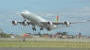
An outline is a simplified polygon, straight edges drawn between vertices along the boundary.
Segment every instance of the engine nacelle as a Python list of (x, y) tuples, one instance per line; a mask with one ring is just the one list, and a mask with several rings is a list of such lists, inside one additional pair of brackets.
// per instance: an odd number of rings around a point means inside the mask
[(47, 29), (49, 31), (54, 28), (54, 26), (52, 22), (48, 22)]
[(67, 26), (70, 26), (71, 23), (67, 21), (66, 21), (63, 23)]
[(12, 21), (13, 26), (14, 25), (17, 25), (19, 23), (16, 21)]
[(23, 23), (21, 24), (25, 26), (28, 25), (27, 21), (23, 21), (25, 22), (21, 22)]
[(52, 22), (48, 22), (48, 25), (52, 26), (54, 24)]

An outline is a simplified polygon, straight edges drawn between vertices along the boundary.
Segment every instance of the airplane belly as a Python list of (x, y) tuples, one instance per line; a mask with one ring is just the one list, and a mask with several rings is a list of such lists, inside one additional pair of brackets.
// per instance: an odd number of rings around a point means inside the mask
[(30, 21), (36, 25), (40, 26), (41, 27), (53, 29), (55, 27), (51, 26), (47, 27), (49, 26), (46, 24), (41, 23), (42, 21), (45, 22), (47, 22), (42, 19), (38, 18), (29, 18)]
[(39, 19), (33, 18), (28, 18), (28, 20), (29, 20), (34, 24), (39, 26), (43, 26), (43, 25), (40, 21)]
[(48, 21), (44, 19), (39, 16), (27, 13), (28, 14), (22, 14), (22, 16), (26, 19), (30, 21), (35, 25), (42, 27), (47, 27), (47, 26), (40, 22), (48, 22)]

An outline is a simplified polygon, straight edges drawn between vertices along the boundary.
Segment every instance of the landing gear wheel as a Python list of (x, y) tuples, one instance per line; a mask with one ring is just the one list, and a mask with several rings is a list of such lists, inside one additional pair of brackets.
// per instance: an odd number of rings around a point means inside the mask
[(36, 31), (36, 30), (35, 26), (32, 26), (32, 30), (35, 31)]
[(33, 31), (36, 31), (36, 28), (32, 28)]

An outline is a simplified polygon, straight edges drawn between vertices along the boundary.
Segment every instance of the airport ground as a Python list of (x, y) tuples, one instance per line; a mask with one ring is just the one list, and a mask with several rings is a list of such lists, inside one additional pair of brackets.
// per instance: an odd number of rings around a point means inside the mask
[(90, 50), (89, 48), (0, 48), (0, 50)]
[(55, 39), (41, 38), (35, 38), (31, 39), (27, 38), (24, 42), (23, 39), (19, 38), (21, 39), (17, 38), (12, 39), (10, 38), (1, 38), (0, 41), (0, 47), (8, 48), (6, 47), (14, 48), (12, 47), (19, 48), (63, 48), (61, 49), (66, 48), (82, 48), (80, 49), (84, 48), (86, 49), (90, 48), (90, 39)]

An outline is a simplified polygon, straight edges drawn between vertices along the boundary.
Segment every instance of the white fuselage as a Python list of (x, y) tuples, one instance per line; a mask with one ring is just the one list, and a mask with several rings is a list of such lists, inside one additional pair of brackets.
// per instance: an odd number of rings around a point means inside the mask
[[(32, 12), (25, 11), (21, 13), (21, 16), (26, 19), (32, 22), (33, 24), (38, 25), (41, 27), (47, 28), (47, 24), (40, 23), (43, 22), (48, 22), (48, 21), (42, 18), (41, 17), (31, 13)], [(51, 28), (54, 26), (49, 26)]]

